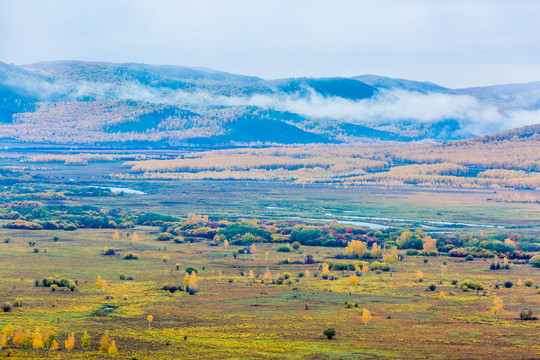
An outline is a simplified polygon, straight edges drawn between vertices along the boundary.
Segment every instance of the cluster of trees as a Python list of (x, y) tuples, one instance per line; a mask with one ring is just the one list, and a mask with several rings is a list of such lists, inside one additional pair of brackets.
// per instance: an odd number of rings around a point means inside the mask
[(45, 229), (52, 230), (61, 229), (71, 231), (80, 228), (130, 228), (134, 226), (135, 215), (120, 209), (112, 209), (105, 211), (99, 208), (92, 206), (86, 206), (44, 205), (41, 203), (33, 201), (16, 201), (10, 203), (4, 204), (0, 211), (0, 218), (14, 220), (3, 225), (7, 228), (38, 230)]
[[(55, 354), (60, 348), (59, 340), (55, 331), (48, 327), (42, 332), (38, 326), (32, 332), (29, 328), (24, 332), (19, 324), (15, 329), (10, 322), (2, 330), (0, 334), (0, 351), (9, 347), (35, 349), (38, 354), (40, 350), (47, 351), (51, 351)], [(107, 330), (102, 337), (99, 344), (99, 351), (106, 356), (114, 357), (118, 354), (118, 350), (116, 346), (115, 340), (112, 340)], [(75, 333), (67, 334), (67, 338), (64, 342), (64, 348), (68, 353), (76, 347)], [(80, 340), (81, 347), (85, 350), (89, 350), (91, 345), (91, 336), (85, 331)]]

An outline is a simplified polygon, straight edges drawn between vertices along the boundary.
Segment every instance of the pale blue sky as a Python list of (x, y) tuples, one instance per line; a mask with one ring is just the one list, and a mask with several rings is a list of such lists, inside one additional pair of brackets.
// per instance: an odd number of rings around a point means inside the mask
[(199, 66), (269, 78), (297, 76), (351, 76), (368, 73), (435, 82), (451, 88), (514, 82), (540, 81), (540, 0), (376, 0), (370, 1), (268, 0), (195, 0), (189, 1), (143, 0), (0, 0), (0, 61), (21, 64), (45, 60), (63, 60), (67, 59)]

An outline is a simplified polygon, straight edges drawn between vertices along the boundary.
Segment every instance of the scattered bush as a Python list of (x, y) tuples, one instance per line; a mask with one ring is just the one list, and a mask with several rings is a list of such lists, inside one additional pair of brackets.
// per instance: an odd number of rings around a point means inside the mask
[(336, 332), (335, 328), (331, 328), (333, 327), (325, 329), (323, 333), (327, 338), (331, 340), (336, 334)]
[(470, 280), (466, 280), (462, 282), (459, 287), (465, 292), (471, 290), (483, 290), (484, 288), (483, 284), (482, 284), (479, 282), (474, 281)]
[(528, 287), (532, 287), (534, 283), (535, 282), (531, 279), (528, 279), (524, 281), (524, 285)]
[(159, 234), (156, 240), (161, 241), (169, 241), (173, 239), (174, 237), (173, 235), (167, 232), (164, 232)]
[(511, 281), (505, 281), (507, 282), (503, 282), (505, 283), (503, 284), (505, 288), (512, 288), (513, 284)]
[(534, 316), (532, 311), (528, 310), (530, 311), (524, 311), (520, 313), (520, 319), (523, 320), (537, 320), (537, 317)]
[(540, 255), (536, 255), (531, 258), (530, 258), (529, 262), (532, 266), (540, 268)]
[(194, 267), (190, 266), (186, 268), (185, 267), (185, 271), (189, 274), (190, 274), (194, 271), (196, 273), (198, 273), (198, 270)]
[(301, 244), (297, 241), (296, 241), (292, 243), (292, 248), (296, 251), (300, 248)]
[(426, 288), (429, 289), (431, 291), (435, 291), (437, 287), (435, 284), (431, 284)]
[(414, 249), (407, 249), (406, 251), (406, 255), (410, 256), (414, 256), (419, 254), (418, 250)]
[(123, 259), (128, 260), (135, 260), (139, 259), (139, 254), (130, 253), (126, 255), (123, 258)]
[(11, 303), (7, 302), (2, 305), (2, 310), (5, 312), (10, 312), (12, 311), (12, 307)]
[(282, 245), (277, 248), (277, 252), (290, 252), (291, 250), (290, 246), (288, 245)]
[(465, 261), (472, 261), (474, 260), (474, 256), (472, 254), (468, 254), (465, 258)]

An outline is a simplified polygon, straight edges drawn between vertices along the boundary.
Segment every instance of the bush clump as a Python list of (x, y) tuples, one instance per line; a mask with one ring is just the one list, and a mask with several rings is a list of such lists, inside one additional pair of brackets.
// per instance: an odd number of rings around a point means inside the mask
[(503, 282), (505, 283), (503, 284), (505, 288), (512, 288), (513, 284), (511, 281), (505, 281), (507, 282)]
[(335, 328), (331, 327), (324, 330), (323, 333), (327, 338), (331, 340), (336, 334), (336, 332)]
[(289, 252), (291, 251), (291, 247), (288, 245), (282, 245), (277, 248), (277, 252)]
[(470, 280), (465, 280), (458, 286), (462, 289), (461, 290), (465, 292), (471, 290), (483, 290), (484, 288), (483, 284), (479, 282)]

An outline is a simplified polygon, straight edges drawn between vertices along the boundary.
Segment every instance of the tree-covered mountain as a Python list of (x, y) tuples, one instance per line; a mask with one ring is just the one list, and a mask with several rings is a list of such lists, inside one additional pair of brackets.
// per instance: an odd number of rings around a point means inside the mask
[(300, 143), (374, 141), (384, 140), (403, 141), (429, 139), (440, 141), (467, 138), (540, 122), (540, 83), (518, 84), (466, 89), (448, 89), (429, 82), (422, 82), (371, 75), (365, 75), (348, 78), (293, 78), (270, 80), (207, 69), (177, 66), (128, 63), (124, 64), (72, 61), (54, 61), (19, 66), (0, 63), (0, 139), (21, 142), (71, 144), (154, 144), (158, 146), (182, 146), (186, 145), (221, 146), (243, 143)]

